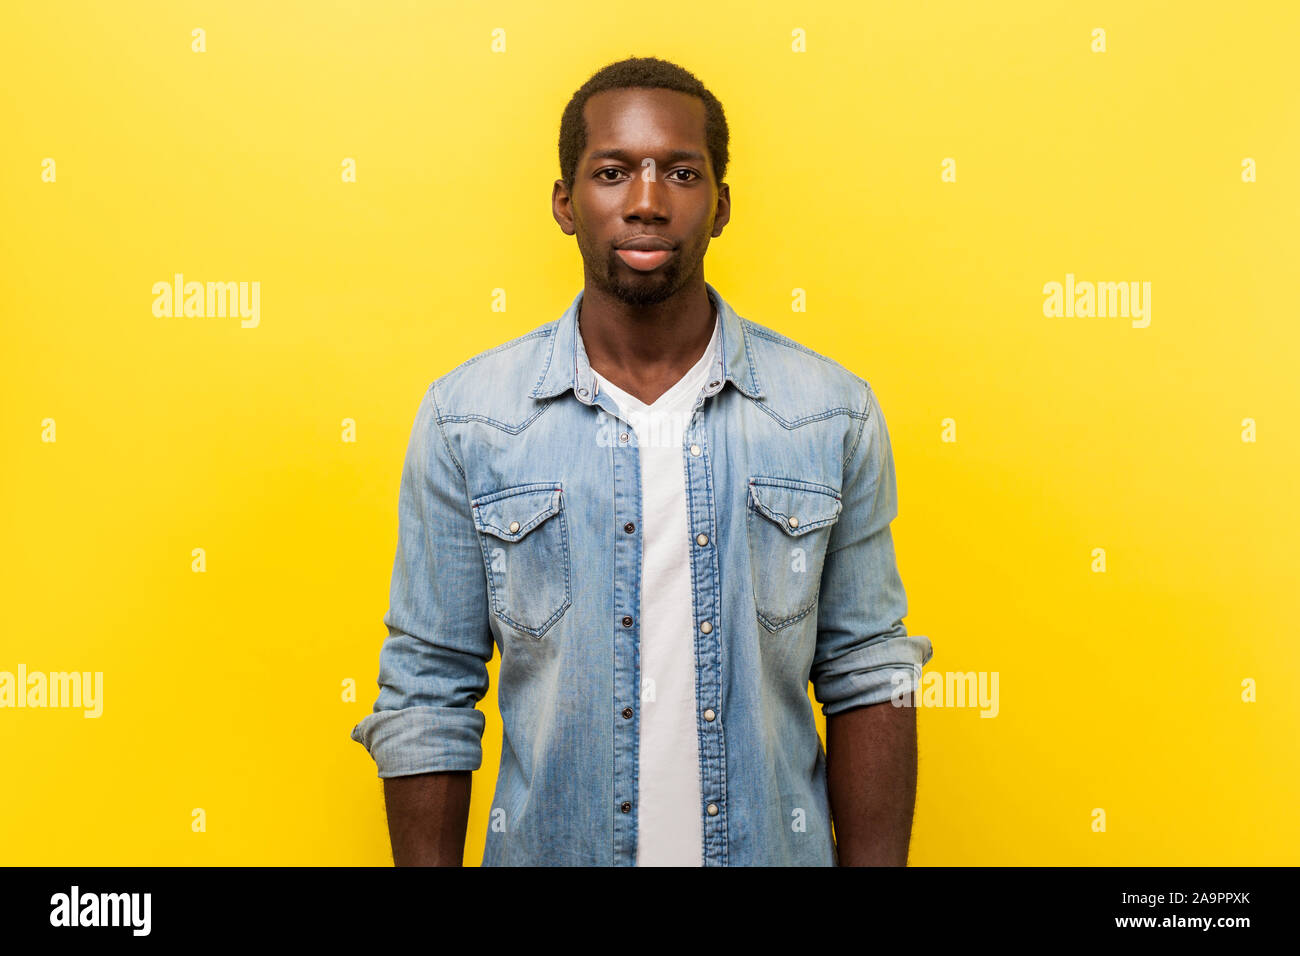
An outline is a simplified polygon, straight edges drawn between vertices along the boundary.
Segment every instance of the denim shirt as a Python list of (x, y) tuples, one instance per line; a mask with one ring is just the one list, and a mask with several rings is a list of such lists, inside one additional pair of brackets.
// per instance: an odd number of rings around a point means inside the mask
[[(642, 513), (637, 433), (606, 391), (598, 393), (577, 326), (581, 291), (560, 318), (468, 360), (431, 383), (419, 404), (406, 454), (399, 495), (399, 532), (374, 709), (351, 732), (375, 759), (380, 777), (480, 769), (485, 716), (475, 706), (488, 690), (488, 662), (499, 647), (498, 702), (504, 731), (482, 865), (634, 866), (638, 835), (638, 723), (644, 700), (639, 671)], [(928, 638), (908, 635), (902, 621), (908, 611), (889, 528), (898, 509), (892, 453), (882, 412), (868, 383), (829, 358), (738, 314), (706, 283), (722, 327), (718, 351), (683, 438), (693, 614), (704, 865), (838, 865), (827, 791), (825, 756), (807, 686), (828, 716), (914, 691), (933, 649)]]

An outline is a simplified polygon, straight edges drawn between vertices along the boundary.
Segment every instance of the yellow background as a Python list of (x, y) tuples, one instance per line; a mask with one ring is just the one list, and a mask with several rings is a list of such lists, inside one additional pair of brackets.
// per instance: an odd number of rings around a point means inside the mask
[[(629, 55), (659, 55), (693, 70), (723, 102), (732, 129), (732, 221), (706, 258), (706, 276), (740, 312), (833, 357), (873, 383), (891, 428), (902, 508), (893, 529), (914, 632), (934, 641), (929, 671), (998, 671), (1001, 713), (923, 708), (913, 864), (1294, 864), (1300, 861), (1296, 555), (1300, 340), (1295, 292), (1300, 196), (1300, 16), (1294, 3), (1034, 3), (716, 3), (699, 6), (369, 3), (12, 3), (0, 34), (0, 314), (3, 318), (0, 669), (104, 671), (104, 716), (55, 709), (0, 710), (0, 862), (12, 864), (388, 864), (390, 857), (375, 764), (348, 732), (372, 706), (396, 534), (399, 471), (415, 410), (428, 383), (473, 354), (559, 316), (581, 286), (581, 258), (550, 217), (559, 117), (571, 93), (598, 67)], [(196, 281), (260, 281), (261, 326), (243, 330), (237, 318), (154, 318), (151, 287), (178, 272)], [(1135, 330), (1126, 319), (1044, 318), (1042, 285), (1077, 279), (1152, 282), (1151, 327)], [(501, 742), (493, 689), (465, 853), (479, 863)], [(791, 312), (791, 289), (808, 290), (808, 312)], [(1258, 161), (1258, 183), (1241, 182), (1242, 158)], [(940, 182), (942, 158), (956, 159), (957, 182)], [(207, 573), (190, 571), (194, 547), (207, 549)], [(191, 52), (192, 28), (206, 29), (207, 53)], [(343, 158), (356, 158), (358, 182), (341, 182)], [(940, 441), (942, 419), (956, 419), (958, 442)], [(57, 183), (40, 181), (43, 158), (57, 160)], [(490, 311), (494, 288), (508, 291), (508, 312)], [(57, 420), (57, 443), (39, 440), (44, 418)], [(1241, 441), (1242, 419), (1257, 420), (1258, 442)], [(1241, 702), (1242, 679), (1257, 681), (1258, 702)], [(807, 53), (790, 52), (793, 29), (807, 31)], [(341, 441), (342, 419), (356, 419), (358, 442)], [(1090, 51), (1094, 27), (1106, 29), (1107, 52)], [(206, 832), (191, 832), (192, 808), (206, 809)], [(1090, 570), (1095, 547), (1106, 548), (1107, 573)], [(491, 52), (492, 29), (505, 29), (506, 52)], [(1106, 810), (1106, 833), (1092, 831), (1092, 808)]]

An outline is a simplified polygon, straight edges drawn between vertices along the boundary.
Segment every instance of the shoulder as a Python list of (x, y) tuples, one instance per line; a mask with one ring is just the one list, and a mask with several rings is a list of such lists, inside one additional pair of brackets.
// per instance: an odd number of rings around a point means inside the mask
[(434, 380), (429, 388), (438, 407), (440, 420), (473, 417), (493, 421), (515, 421), (523, 398), (541, 378), (552, 344), (552, 340), (559, 320), (555, 319), (502, 343), (475, 354)]
[(865, 418), (872, 402), (870, 385), (865, 379), (836, 360), (775, 329), (752, 320), (742, 318), (747, 348), (758, 371), (765, 402), (786, 422), (798, 422), (808, 418), (842, 414), (855, 418)]

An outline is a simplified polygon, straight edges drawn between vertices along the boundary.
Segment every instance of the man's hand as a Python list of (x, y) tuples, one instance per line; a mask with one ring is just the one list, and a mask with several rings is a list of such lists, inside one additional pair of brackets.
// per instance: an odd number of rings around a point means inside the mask
[(462, 866), (470, 800), (472, 774), (468, 771), (449, 771), (384, 778), (385, 803), (395, 866)]
[(827, 782), (840, 866), (906, 865), (915, 799), (917, 767), (916, 716), (910, 693), (905, 699), (907, 706), (895, 706), (892, 701), (842, 711), (827, 718)]

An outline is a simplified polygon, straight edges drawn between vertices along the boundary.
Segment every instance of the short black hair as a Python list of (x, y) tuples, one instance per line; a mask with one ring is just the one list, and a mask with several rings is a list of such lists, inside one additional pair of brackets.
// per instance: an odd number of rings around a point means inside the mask
[(697, 77), (682, 67), (656, 57), (632, 57), (605, 66), (590, 77), (573, 95), (563, 112), (558, 143), (561, 176), (566, 188), (572, 194), (578, 163), (587, 143), (587, 129), (583, 114), (587, 100), (598, 92), (627, 88), (657, 88), (674, 90), (696, 96), (703, 101), (706, 113), (706, 143), (717, 184), (723, 183), (729, 160), (729, 133), (722, 105)]

